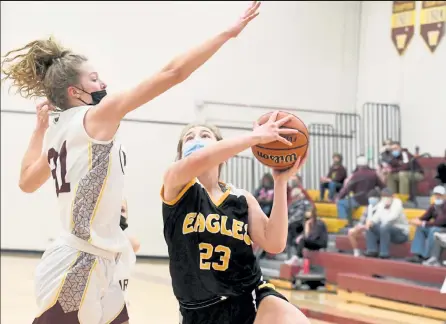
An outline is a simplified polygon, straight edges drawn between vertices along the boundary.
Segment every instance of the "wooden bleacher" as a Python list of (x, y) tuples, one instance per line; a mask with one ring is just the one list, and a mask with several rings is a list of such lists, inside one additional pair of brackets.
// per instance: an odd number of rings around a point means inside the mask
[(326, 275), (326, 282), (337, 286), (338, 295), (347, 301), (380, 307), (442, 320), (446, 320), (446, 294), (440, 294), (440, 287), (446, 276), (446, 267), (431, 267), (399, 261), (360, 257), (340, 253), (320, 252), (311, 252), (307, 251), (306, 256), (310, 259), (312, 264), (324, 267)]

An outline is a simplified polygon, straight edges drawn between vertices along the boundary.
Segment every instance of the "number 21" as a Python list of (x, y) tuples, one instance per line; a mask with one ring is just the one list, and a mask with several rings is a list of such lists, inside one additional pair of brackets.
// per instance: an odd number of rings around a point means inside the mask
[[(216, 246), (215, 249), (211, 244), (205, 243), (199, 243), (200, 257), (200, 270), (210, 270), (211, 266), (214, 270), (219, 271), (226, 271), (229, 266), (229, 262), (231, 255), (231, 251), (228, 247), (221, 245)], [(217, 253), (223, 253), (220, 257), (220, 263), (216, 262), (211, 262), (207, 261), (212, 257), (214, 251)]]
[(71, 191), (70, 183), (67, 183), (65, 178), (67, 171), (66, 163), (67, 155), (66, 140), (61, 147), (60, 153), (53, 148), (48, 151), (48, 162), (51, 167), (51, 173), (55, 183), (57, 197), (61, 193), (66, 193)]

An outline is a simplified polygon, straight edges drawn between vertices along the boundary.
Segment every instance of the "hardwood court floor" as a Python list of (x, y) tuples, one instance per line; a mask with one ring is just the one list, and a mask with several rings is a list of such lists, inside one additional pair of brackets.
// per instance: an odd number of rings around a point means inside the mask
[[(131, 324), (148, 324), (157, 323), (164, 324), (178, 324), (178, 306), (171, 289), (170, 278), (166, 261), (138, 261), (134, 276), (129, 283), (129, 291), (130, 305), (129, 309)], [(31, 324), (37, 311), (34, 298), (33, 274), (39, 260), (37, 256), (1, 254), (1, 324)], [(371, 319), (378, 324), (395, 324), (399, 323), (412, 324), (436, 324), (441, 322), (418, 317), (351, 304), (346, 304), (340, 301), (335, 295), (323, 293), (280, 291), (295, 305), (316, 311), (342, 315), (359, 320), (364, 318)], [(324, 324), (328, 323), (320, 320), (312, 320), (312, 324)]]

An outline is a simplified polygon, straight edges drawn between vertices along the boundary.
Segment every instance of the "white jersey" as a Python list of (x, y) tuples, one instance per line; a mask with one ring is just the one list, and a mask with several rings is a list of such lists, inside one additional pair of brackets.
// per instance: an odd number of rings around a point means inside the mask
[(115, 138), (109, 141), (98, 141), (89, 137), (84, 127), (84, 117), (90, 106), (82, 106), (69, 109), (61, 113), (50, 125), (45, 135), (43, 150), (47, 156), (55, 186), (63, 230), (101, 249), (113, 252), (120, 252), (124, 250), (127, 239), (119, 225), (124, 183), (124, 175), (125, 171), (122, 161), (121, 147), (119, 141)]

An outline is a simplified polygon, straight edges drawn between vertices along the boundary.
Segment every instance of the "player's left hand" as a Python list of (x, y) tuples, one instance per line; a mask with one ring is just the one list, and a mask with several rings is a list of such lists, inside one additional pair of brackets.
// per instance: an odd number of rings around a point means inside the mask
[(302, 157), (299, 157), (291, 168), (287, 170), (283, 171), (273, 170), (272, 174), (275, 182), (279, 182), (282, 181), (286, 183), (288, 182), (288, 181), (291, 177), (296, 175), (301, 167), (305, 163), (306, 157), (306, 156)]

